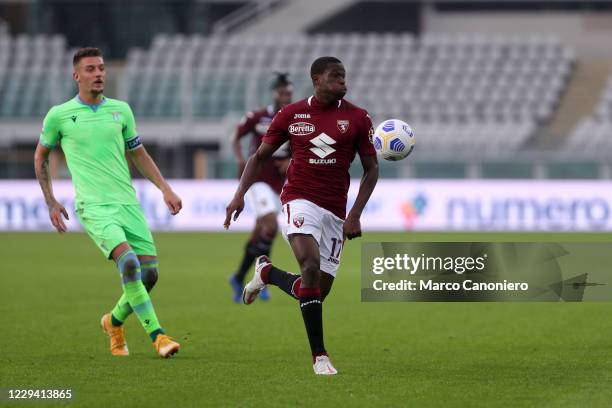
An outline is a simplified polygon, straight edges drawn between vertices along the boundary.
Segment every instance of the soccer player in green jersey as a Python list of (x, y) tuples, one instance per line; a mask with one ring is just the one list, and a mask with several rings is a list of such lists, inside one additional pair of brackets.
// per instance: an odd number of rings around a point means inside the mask
[(73, 77), (78, 85), (78, 95), (65, 103), (52, 107), (46, 116), (35, 155), (35, 171), (49, 209), (50, 220), (59, 233), (66, 232), (66, 226), (62, 217), (68, 219), (68, 212), (54, 197), (48, 164), (50, 150), (60, 144), (63, 150), (76, 192), (75, 207), (80, 223), (106, 257), (115, 261), (122, 280), (123, 294), (111, 312), (102, 316), (101, 325), (110, 338), (112, 355), (129, 355), (122, 324), (133, 311), (151, 338), (158, 354), (165, 358), (178, 352), (180, 345), (166, 335), (160, 325), (148, 293), (156, 282), (158, 265), (155, 245), (133, 187), (125, 154), (126, 149), (139, 172), (158, 187), (170, 212), (175, 216), (182, 207), (181, 199), (175, 194), (142, 144), (137, 133), (133, 113), (127, 103), (104, 97), (105, 67), (101, 51), (96, 48), (81, 48), (75, 54), (73, 60)]

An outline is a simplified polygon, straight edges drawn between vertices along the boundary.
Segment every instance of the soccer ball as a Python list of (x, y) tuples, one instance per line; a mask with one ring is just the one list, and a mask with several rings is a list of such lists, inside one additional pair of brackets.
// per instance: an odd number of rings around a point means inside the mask
[(378, 154), (382, 156), (385, 160), (396, 161), (403, 159), (409, 155), (414, 148), (415, 140), (414, 134), (410, 126), (406, 123), (397, 119), (389, 119), (379, 124), (375, 130), (372, 141), (374, 147)]

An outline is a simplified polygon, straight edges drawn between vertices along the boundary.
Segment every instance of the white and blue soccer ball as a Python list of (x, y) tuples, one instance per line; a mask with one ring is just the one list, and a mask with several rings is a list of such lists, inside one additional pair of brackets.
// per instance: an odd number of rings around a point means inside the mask
[(415, 142), (415, 137), (412, 128), (406, 123), (397, 119), (390, 119), (384, 121), (378, 125), (374, 132), (372, 142), (377, 153), (386, 160), (393, 161), (397, 161), (403, 159), (409, 155), (414, 148)]

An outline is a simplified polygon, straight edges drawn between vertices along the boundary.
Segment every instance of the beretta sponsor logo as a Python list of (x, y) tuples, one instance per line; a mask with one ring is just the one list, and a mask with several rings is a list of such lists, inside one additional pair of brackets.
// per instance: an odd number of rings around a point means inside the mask
[(311, 134), (315, 131), (315, 127), (313, 124), (306, 122), (298, 122), (290, 125), (288, 129), (290, 134), (297, 136), (303, 136)]

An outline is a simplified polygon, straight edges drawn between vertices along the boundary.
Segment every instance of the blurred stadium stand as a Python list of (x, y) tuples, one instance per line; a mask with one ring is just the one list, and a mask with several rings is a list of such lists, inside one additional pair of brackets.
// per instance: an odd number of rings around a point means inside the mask
[(15, 37), (8, 35), (7, 30), (0, 29), (0, 117), (20, 118), (39, 117), (43, 116), (51, 106), (60, 102), (73, 92), (74, 85), (66, 80), (71, 74), (70, 55), (66, 49), (65, 37), (58, 35), (49, 36), (43, 35), (30, 36), (22, 34)]
[(593, 116), (582, 119), (571, 134), (564, 146), (564, 150), (587, 156), (593, 156), (598, 155), (598, 152), (612, 150), (612, 73), (608, 78), (606, 86), (603, 90), (598, 104), (595, 109)]
[(349, 92), (347, 98), (369, 109), (376, 122), (391, 117), (405, 118), (418, 129), (420, 152), (447, 150), (455, 152), (470, 151), (482, 145), (485, 152), (508, 151), (520, 149), (539, 124), (546, 123), (559, 101), (571, 72), (574, 54), (556, 38), (547, 36), (507, 37), (428, 35), (418, 41), (410, 34), (338, 34), (334, 35), (286, 35), (281, 38), (269, 35), (192, 37), (159, 35), (154, 39), (150, 50), (131, 50), (124, 79), (125, 98), (129, 100), (138, 116), (171, 118), (186, 115), (209, 118), (220, 118), (232, 112), (239, 114), (251, 107), (267, 103), (268, 94), (266, 84), (271, 70), (291, 72), (300, 98), (309, 95), (311, 84), (306, 72), (310, 62), (320, 55), (336, 55), (344, 62), (348, 72)]
[(0, 36), (5, 36), (9, 34), (9, 27), (7, 22), (1, 19), (0, 20)]
[[(269, 104), (269, 83), (273, 70), (290, 72), (295, 85), (295, 99), (311, 95), (308, 67), (314, 58), (325, 54), (337, 55), (346, 65), (349, 84), (348, 99), (368, 109), (376, 123), (390, 117), (402, 118), (414, 127), (418, 140), (414, 156), (401, 163), (383, 163), (384, 177), (591, 178), (612, 176), (610, 137), (612, 102), (612, 78), (597, 105), (596, 98), (604, 78), (612, 73), (612, 56), (607, 45), (612, 29), (612, 11), (600, 2), (429, 1), (393, 2), (329, 1), (325, 8), (304, 7), (303, 1), (269, 0), (258, 2), (224, 1), (157, 1), (152, 9), (147, 2), (134, 1), (125, 9), (117, 1), (107, 5), (92, 0), (88, 12), (68, 7), (69, 1), (34, 2), (31, 22), (13, 18), (11, 27), (0, 22), (0, 147), (0, 177), (33, 177), (30, 157), (43, 116), (50, 106), (70, 98), (77, 90), (71, 78), (70, 61), (73, 47), (92, 42), (105, 48), (109, 70), (106, 95), (130, 101), (136, 114), (140, 132), (165, 173), (172, 177), (235, 177), (229, 142), (238, 119), (245, 111)], [(103, 18), (110, 30), (89, 32), (79, 43), (76, 24), (62, 30), (63, 22), (76, 13), (86, 21), (89, 17)], [(370, 21), (382, 12), (389, 16), (384, 22), (390, 33)], [(272, 24), (280, 18), (286, 25)]]

